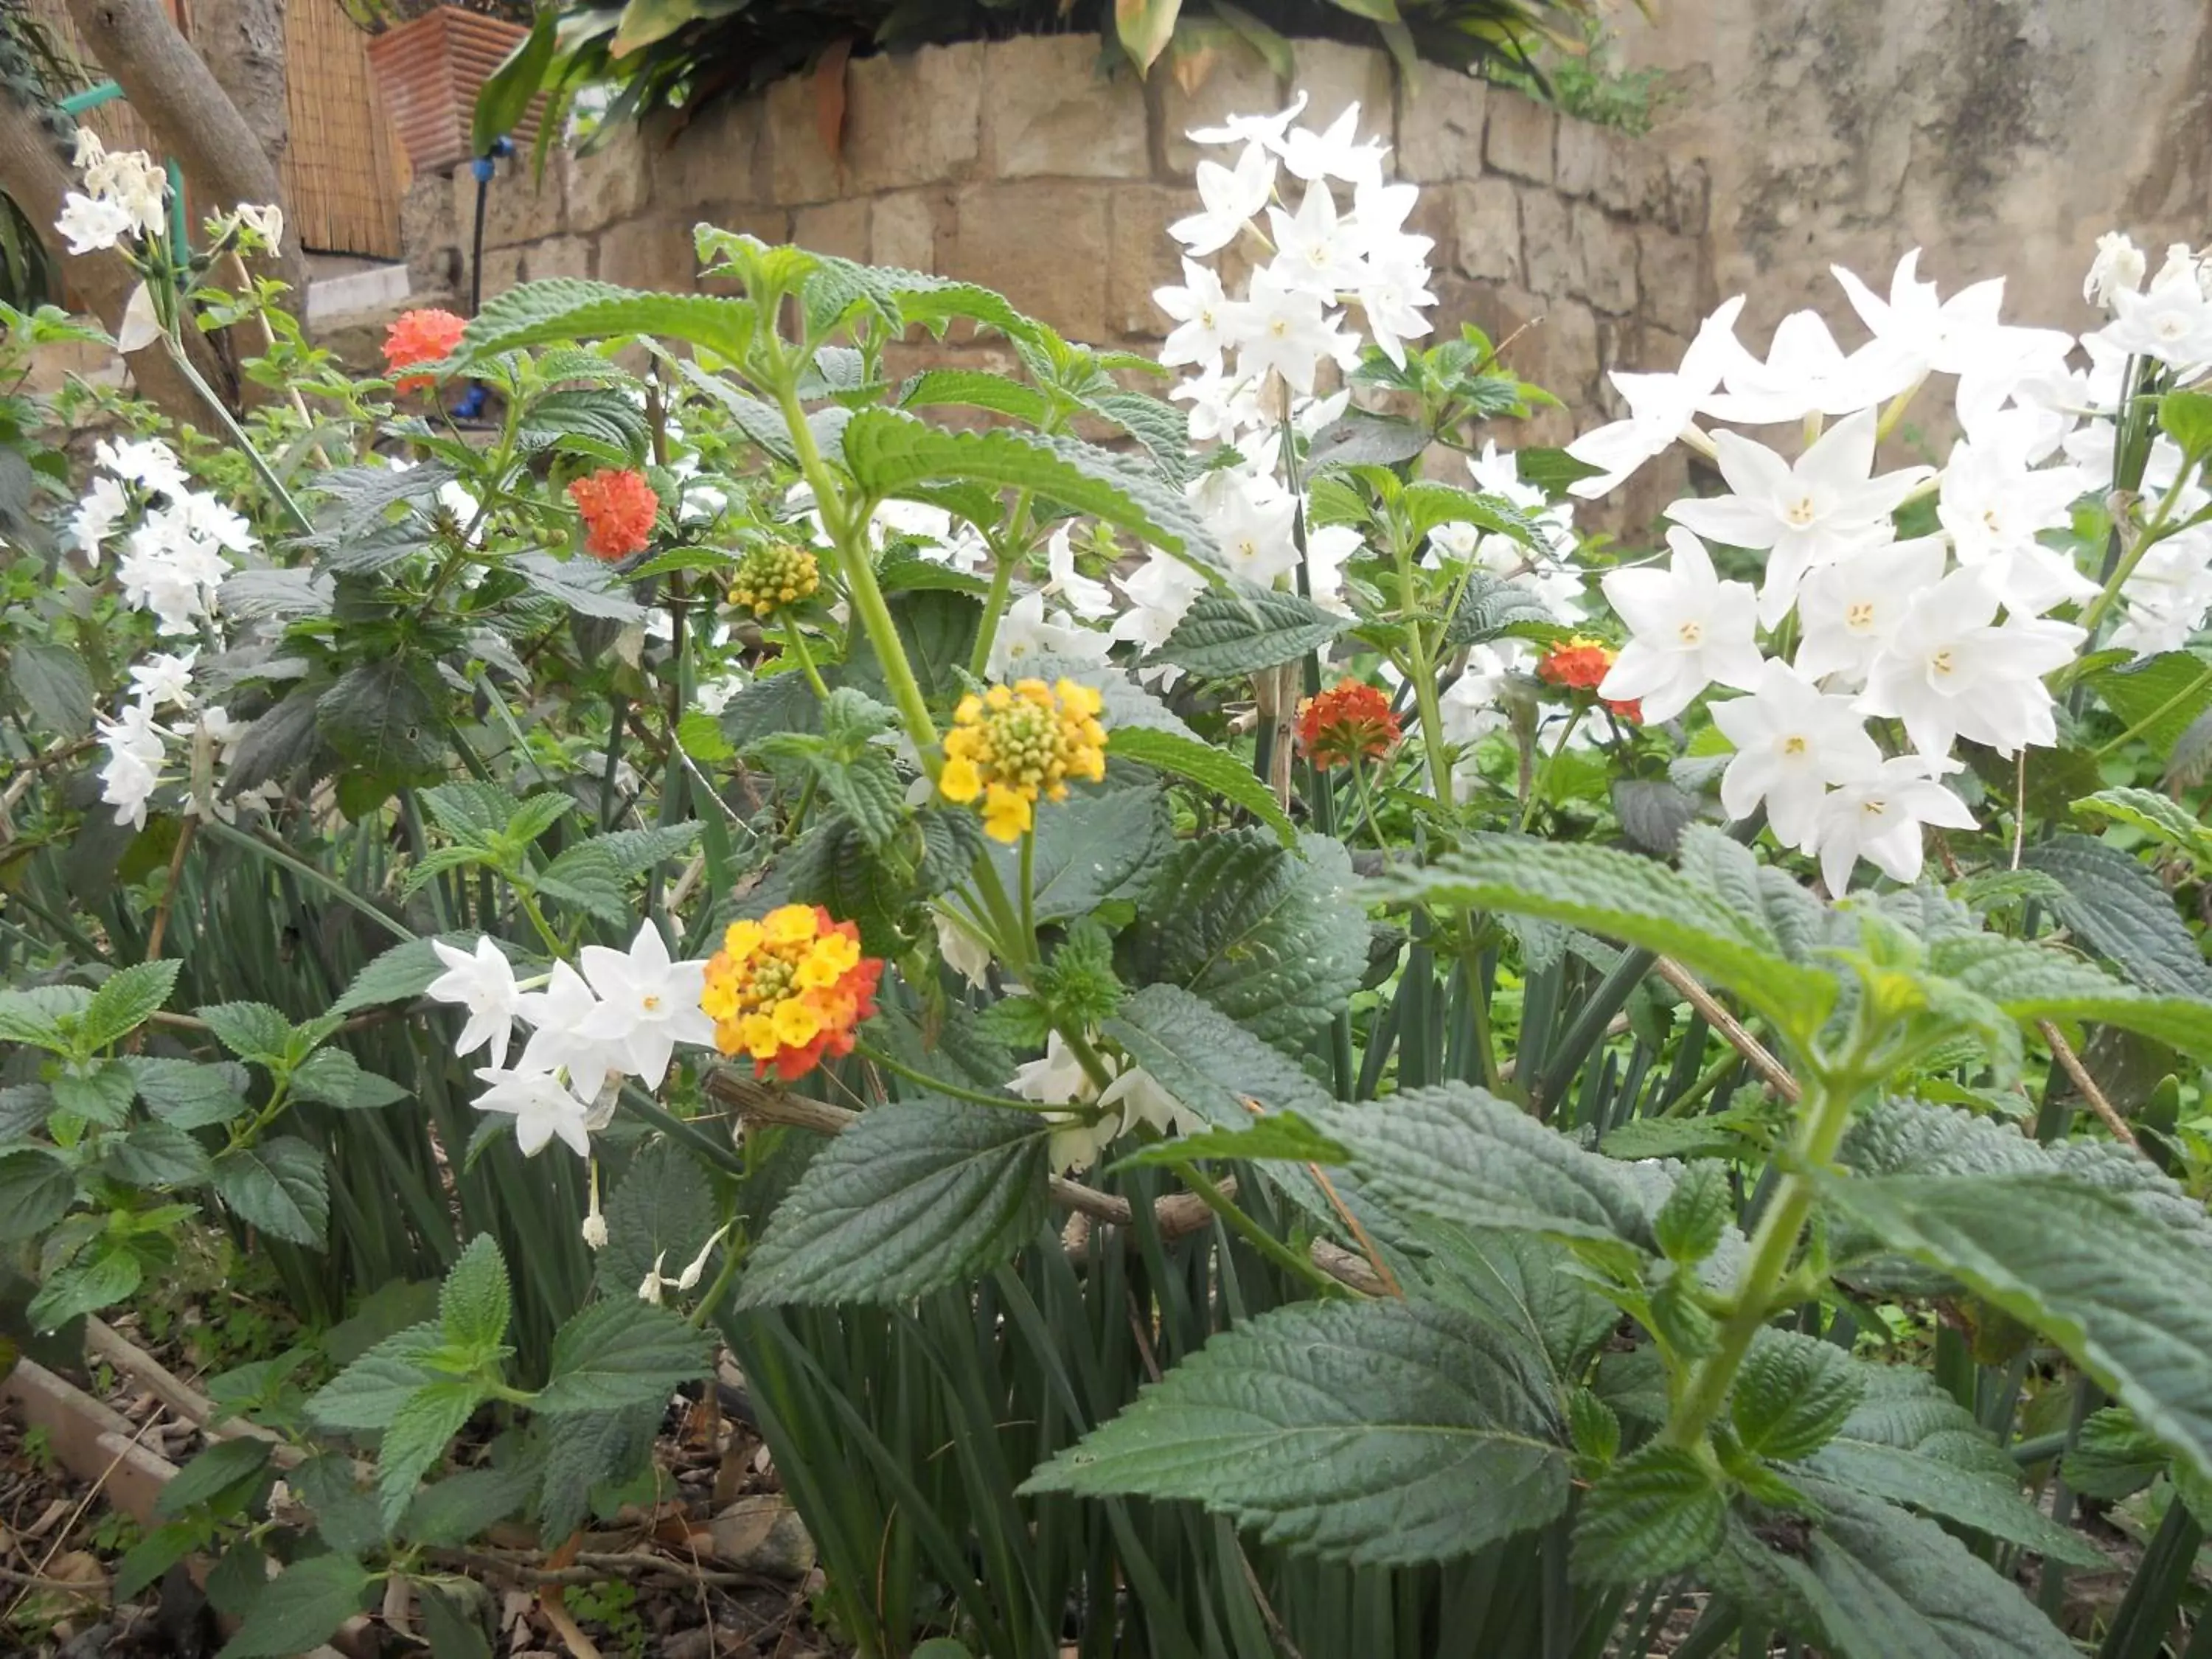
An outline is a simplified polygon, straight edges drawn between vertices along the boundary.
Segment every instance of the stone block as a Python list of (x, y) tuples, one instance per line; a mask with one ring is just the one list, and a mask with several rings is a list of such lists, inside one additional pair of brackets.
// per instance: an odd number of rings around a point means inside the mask
[(1554, 183), (1564, 195), (1593, 199), (1616, 213), (1630, 211), (1629, 152), (1633, 142), (1626, 136), (1585, 121), (1560, 117), (1557, 126)]
[(1150, 177), (1148, 125), (1143, 84), (1124, 63), (1111, 76), (1102, 74), (1097, 41), (1091, 35), (1027, 35), (991, 45), (984, 50), (981, 134), (981, 173), (988, 179), (1048, 176), (1138, 179)]
[(1208, 52), (1178, 63), (1164, 57), (1147, 78), (1147, 95), (1158, 141), (1156, 161), (1164, 177), (1188, 181), (1200, 159), (1232, 161), (1233, 152), (1196, 145), (1187, 137), (1188, 131), (1216, 125), (1231, 115), (1269, 112), (1283, 107), (1285, 99), (1280, 82), (1259, 53), (1241, 41), (1230, 41)]
[[(480, 285), (481, 297), (485, 300), (517, 285), (522, 281), (522, 250), (515, 247), (498, 248), (487, 247), (483, 256), (482, 278)], [(464, 277), (467, 272), (464, 261)]]
[(1104, 185), (1031, 181), (965, 185), (956, 193), (950, 231), (938, 240), (940, 274), (986, 285), (1003, 293), (1017, 308), (1036, 316), (1073, 340), (1094, 341), (1105, 335), (1109, 189)]
[(1114, 189), (1109, 204), (1107, 327), (1115, 335), (1152, 341), (1164, 337), (1171, 323), (1152, 301), (1154, 289), (1182, 283), (1179, 249), (1166, 234), (1165, 227), (1189, 210), (1188, 194), (1180, 186), (1131, 184)]
[(651, 196), (644, 137), (634, 125), (624, 124), (599, 148), (586, 155), (564, 149), (547, 170), (557, 166), (563, 174), (562, 189), (566, 202), (566, 228), (577, 232), (592, 232), (641, 212)]
[(871, 261), (878, 264), (927, 272), (936, 271), (939, 222), (951, 215), (951, 196), (944, 191), (915, 191), (891, 193), (875, 198), (870, 205)]
[[(495, 175), (485, 186), (484, 246), (489, 250), (540, 240), (563, 229), (562, 168), (557, 158), (550, 160), (542, 179), (534, 176), (529, 156), (520, 155), (495, 163)], [(462, 246), (469, 246), (473, 234), (478, 185), (470, 168), (461, 167), (453, 173), (451, 185), (455, 221)]]
[(987, 52), (998, 50), (978, 42), (857, 59), (847, 66), (848, 101), (842, 159), (851, 191), (866, 193), (965, 178), (974, 170), (979, 155), (982, 86)]
[(1526, 285), (1540, 296), (1556, 296), (1580, 290), (1584, 278), (1580, 246), (1575, 240), (1567, 203), (1551, 189), (1524, 185), (1517, 190), (1521, 215), (1522, 258)]
[(1401, 80), (1398, 95), (1395, 171), (1401, 178), (1421, 183), (1476, 177), (1481, 172), (1484, 132), (1490, 89), (1486, 81), (1438, 65), (1425, 65), (1418, 80)]
[(523, 250), (522, 271), (525, 281), (533, 281), (558, 276), (584, 278), (592, 275), (593, 239), (577, 235), (563, 235), (527, 246)]
[(1354, 103), (1359, 106), (1358, 137), (1377, 139), (1385, 145), (1395, 144), (1395, 80), (1389, 59), (1382, 50), (1319, 39), (1295, 42), (1291, 96), (1303, 90), (1309, 99), (1298, 123), (1317, 131), (1326, 129)]
[(1554, 110), (1517, 92), (1505, 88), (1492, 88), (1489, 95), (1484, 154), (1492, 168), (1534, 183), (1549, 185), (1554, 177), (1554, 133), (1558, 123)]
[(1508, 180), (1489, 176), (1450, 186), (1456, 233), (1455, 266), (1466, 276), (1518, 283), (1523, 278), (1521, 212), (1516, 188)]
[(1626, 222), (1611, 217), (1594, 203), (1582, 200), (1573, 204), (1571, 218), (1571, 235), (1579, 254), (1583, 278), (1577, 292), (1598, 310), (1618, 316), (1634, 311), (1638, 301), (1637, 245), (1633, 229)]
[(840, 163), (823, 142), (817, 120), (817, 93), (814, 76), (792, 76), (770, 84), (765, 94), (760, 149), (763, 152), (770, 202), (786, 207), (835, 198), (842, 190)]
[(1641, 219), (1664, 220), (1670, 209), (1671, 182), (1668, 161), (1664, 152), (1649, 140), (1627, 145), (1623, 153), (1625, 210)]
[(657, 118), (645, 130), (653, 204), (658, 210), (694, 215), (714, 204), (769, 199), (773, 187), (765, 177), (763, 135), (768, 117), (768, 100), (759, 96), (720, 99), (680, 126), (666, 118)]
[(680, 293), (694, 292), (697, 285), (697, 264), (690, 228), (647, 217), (611, 228), (601, 236), (598, 258), (598, 277), (602, 281), (641, 289)]
[(1686, 234), (1702, 236), (1710, 226), (1710, 179), (1703, 161), (1690, 161), (1670, 167), (1668, 184), (1668, 222), (1670, 228)]
[(1702, 240), (1646, 224), (1638, 232), (1638, 283), (1643, 317), (1662, 328), (1685, 337), (1693, 336), (1706, 313), (1711, 279)]
[(425, 175), (416, 178), (402, 198), (400, 214), (401, 244), (408, 268), (410, 285), (415, 291), (451, 292), (459, 282), (463, 257), (453, 186), (448, 179), (440, 175)]
[(793, 213), (792, 240), (799, 246), (813, 252), (839, 256), (863, 263), (868, 262), (870, 204), (865, 199), (856, 198), (799, 208)]

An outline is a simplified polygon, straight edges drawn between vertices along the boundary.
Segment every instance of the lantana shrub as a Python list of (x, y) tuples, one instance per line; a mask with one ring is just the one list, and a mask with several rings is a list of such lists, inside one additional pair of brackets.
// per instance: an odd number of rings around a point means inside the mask
[[(2191, 909), (2212, 848), (2190, 805), (2212, 755), (2212, 672), (2196, 642), (2212, 599), (2212, 306), (2197, 256), (2101, 244), (2087, 285), (2111, 319), (2083, 339), (2003, 322), (1996, 281), (1942, 299), (1908, 256), (1883, 297), (1838, 270), (1863, 344), (1801, 312), (1756, 356), (1729, 301), (1670, 371), (1614, 376), (1627, 415), (1559, 451), (1511, 441), (1541, 393), (1477, 330), (1439, 326), (1411, 186), (1348, 116), (1315, 128), (1299, 106), (1207, 128), (1159, 362), (1075, 345), (981, 287), (698, 229), (705, 295), (556, 279), (393, 325), (381, 380), (344, 376), (223, 256), (270, 233), (246, 208), (174, 250), (155, 173), (95, 151), (64, 228), (140, 262), (152, 340), (258, 319), (271, 398), (245, 420), (208, 395), (210, 437), (82, 388), (11, 408), (9, 653), (0, 1219), (38, 1333), (124, 1304), (209, 1222), (258, 1246), (338, 1328), (219, 1384), (264, 1437), (213, 1441), (122, 1571), (125, 1589), (220, 1548), (243, 1656), (312, 1647), (385, 1585), (413, 1595), (434, 1645), (475, 1617), (453, 1550), (495, 1523), (532, 1528), (549, 1553), (623, 1501), (674, 1392), (711, 1385), (717, 1337), (825, 1567), (819, 1615), (863, 1653), (1641, 1653), (1686, 1620), (1694, 1650), (2067, 1654), (2065, 1573), (2106, 1564), (2075, 1502), (2118, 1504), (2152, 1534), (2105, 1650), (2154, 1653), (2185, 1593), (2212, 1459), (2212, 1252), (2203, 1085), (2212, 992)], [(1656, 548), (1581, 534), (1576, 513), (1679, 443), (1717, 485), (1668, 507)], [(1018, 374), (928, 365), (953, 331), (1002, 341)], [(109, 422), (74, 467), (39, 432)], [(70, 325), (11, 316), (15, 354)]]

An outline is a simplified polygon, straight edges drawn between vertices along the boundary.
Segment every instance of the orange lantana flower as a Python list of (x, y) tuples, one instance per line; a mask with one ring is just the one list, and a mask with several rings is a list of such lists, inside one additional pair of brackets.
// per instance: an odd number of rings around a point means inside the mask
[[(1616, 661), (1618, 651), (1601, 641), (1589, 635), (1576, 635), (1545, 652), (1537, 664), (1539, 679), (1566, 689), (1595, 694)], [(1601, 699), (1605, 707), (1614, 714), (1632, 723), (1642, 723), (1640, 699)]]
[(1319, 769), (1355, 764), (1361, 757), (1381, 758), (1398, 742), (1403, 732), (1400, 718), (1391, 708), (1389, 698), (1379, 689), (1346, 677), (1336, 686), (1302, 702), (1299, 712), (1298, 740), (1310, 761)]
[(395, 392), (404, 394), (432, 386), (435, 377), (428, 374), (400, 374), (401, 370), (434, 364), (448, 357), (459, 344), (467, 325), (463, 318), (442, 309), (423, 308), (404, 312), (389, 325), (383, 349), (388, 372), (396, 375)]
[(659, 497), (641, 474), (631, 469), (602, 469), (570, 483), (567, 489), (586, 522), (586, 550), (604, 561), (616, 561), (641, 550), (648, 544), (659, 507)]
[(759, 921), (740, 920), (727, 927), (722, 947), (707, 963), (700, 1006), (715, 1023), (716, 1046), (723, 1054), (750, 1057), (757, 1075), (793, 1081), (817, 1065), (824, 1055), (841, 1056), (852, 1051), (854, 1025), (875, 1013), (873, 1000), (884, 960), (862, 956), (854, 923), (834, 921), (823, 907), (792, 904), (773, 909)]

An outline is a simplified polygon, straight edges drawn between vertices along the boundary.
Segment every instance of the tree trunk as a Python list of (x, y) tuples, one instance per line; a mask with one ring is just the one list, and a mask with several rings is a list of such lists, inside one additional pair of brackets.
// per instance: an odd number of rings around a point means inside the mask
[[(69, 12), (80, 34), (100, 64), (120, 85), (131, 106), (149, 125), (210, 210), (225, 210), (238, 204), (282, 204), (283, 198), (276, 162), (204, 61), (172, 22), (161, 0), (69, 0)], [(307, 267), (295, 230), (288, 225), (284, 252), (276, 272), (293, 289), (296, 303), (304, 306)]]
[[(11, 86), (0, 88), (0, 188), (15, 201), (50, 246), (54, 242), (53, 223), (61, 210), (65, 192), (79, 182), (62, 155), (67, 120), (58, 129)], [(62, 260), (66, 276), (111, 333), (118, 328), (137, 276), (118, 253), (110, 251)], [(126, 361), (142, 393), (172, 418), (207, 425), (212, 414), (162, 347), (158, 344), (132, 354)], [(202, 336), (188, 340), (204, 375), (221, 374)]]
[(286, 40), (282, 0), (194, 0), (191, 11), (193, 46), (257, 139), (279, 178), (289, 137)]

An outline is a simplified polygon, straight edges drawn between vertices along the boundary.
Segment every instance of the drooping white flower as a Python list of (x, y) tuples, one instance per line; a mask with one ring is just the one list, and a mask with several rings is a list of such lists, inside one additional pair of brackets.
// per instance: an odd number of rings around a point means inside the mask
[(1943, 301), (1935, 283), (1917, 278), (1917, 247), (1903, 255), (1893, 274), (1888, 300), (1879, 298), (1856, 276), (1839, 265), (1830, 268), (1854, 308), (1880, 343), (1909, 366), (1914, 377), (1930, 371), (1959, 376), (1959, 404), (1970, 408), (2000, 403), (2022, 379), (2063, 356), (2072, 348), (2072, 337), (2060, 331), (2007, 325), (2000, 319), (2004, 280), (1996, 277), (1972, 284)]
[(2087, 635), (2073, 624), (2011, 616), (2001, 626), (1994, 621), (2001, 602), (1994, 582), (1984, 570), (1961, 568), (1920, 593), (1871, 665), (1860, 707), (1865, 713), (1900, 719), (1915, 749), (1926, 757), (1946, 757), (1960, 736), (2009, 756), (2026, 745), (2049, 746), (2057, 744), (2053, 701), (2042, 677), (2072, 659)]
[(977, 990), (988, 988), (988, 973), (992, 959), (990, 950), (967, 926), (939, 909), (932, 910), (932, 918), (939, 943), (940, 958)]
[(1309, 94), (1301, 88), (1288, 108), (1269, 115), (1231, 115), (1219, 126), (1188, 130), (1186, 136), (1194, 143), (1211, 147), (1261, 144), (1272, 149), (1280, 144), (1286, 131), (1305, 108)]
[(2158, 360), (2175, 368), (2185, 368), (2212, 362), (2212, 304), (2196, 283), (2154, 283), (2148, 291), (2139, 294), (2121, 289), (2112, 295), (2112, 320), (2094, 336), (2115, 350)]
[(447, 970), (426, 987), (426, 994), (436, 1000), (456, 1003), (466, 1007), (468, 1017), (454, 1044), (454, 1053), (460, 1056), (486, 1047), (490, 1066), (496, 1071), (505, 1067), (513, 1022), (517, 1014), (521, 996), (507, 957), (488, 936), (479, 936), (472, 951), (465, 951), (434, 939), (432, 949)]
[(1209, 160), (1198, 162), (1194, 176), (1202, 210), (1170, 224), (1167, 233), (1193, 256), (1202, 258), (1228, 246), (1267, 204), (1273, 192), (1277, 168), (1275, 161), (1265, 147), (1256, 143), (1248, 144), (1232, 168)]
[(1628, 416), (1582, 434), (1567, 447), (1567, 453), (1601, 471), (1571, 484), (1569, 492), (1583, 499), (1597, 499), (1611, 492), (1642, 465), (1670, 447), (1694, 422), (1699, 409), (1724, 376), (1745, 354), (1733, 331), (1746, 301), (1741, 295), (1727, 300), (1703, 324), (1674, 373), (1638, 374), (1612, 370), (1608, 377), (1629, 408)]
[(66, 239), (70, 253), (74, 257), (113, 247), (135, 228), (136, 219), (129, 210), (114, 201), (71, 191), (65, 196), (64, 207), (56, 222), (56, 229)]
[(1876, 445), (1875, 412), (1869, 408), (1832, 426), (1792, 465), (1764, 447), (1725, 429), (1713, 434), (1719, 468), (1733, 495), (1676, 501), (1666, 515), (1708, 539), (1742, 547), (1771, 550), (1759, 596), (1760, 623), (1772, 627), (1789, 611), (1806, 572), (1891, 538), (1890, 515), (1911, 492), (1930, 476), (1929, 468), (1915, 466), (1870, 477)]
[(1111, 651), (1112, 636), (1100, 630), (1079, 625), (1065, 611), (1046, 612), (1044, 593), (1032, 591), (1014, 602), (1005, 613), (993, 640), (986, 672), (992, 680), (1010, 681), (1023, 673), (1023, 665), (1037, 657), (1058, 656), (1091, 663), (1103, 663)]
[(1949, 536), (1961, 567), (1988, 567), (2001, 603), (2014, 612), (2034, 616), (2062, 602), (2087, 599), (2097, 591), (2069, 559), (2036, 541), (2039, 532), (2067, 526), (2073, 501), (2091, 487), (2089, 480), (2071, 465), (2033, 469), (2025, 465), (2017, 453), (1994, 444), (1972, 444), (1963, 440), (1954, 445), (1943, 471), (1938, 501), (1938, 519)]
[(1796, 421), (1813, 413), (1838, 416), (1871, 408), (1905, 390), (1917, 373), (1916, 365), (1898, 350), (1878, 339), (1846, 356), (1818, 313), (1805, 309), (1790, 314), (1778, 325), (1764, 362), (1744, 353), (1731, 364), (1725, 376), (1726, 392), (1705, 399), (1702, 411), (1717, 418), (1757, 425)]
[(115, 806), (114, 823), (143, 830), (146, 821), (148, 803), (160, 782), (156, 763), (149, 763), (142, 752), (128, 748), (112, 748), (98, 775), (102, 784), (101, 802)]
[(1856, 862), (1863, 857), (1901, 884), (1917, 880), (1924, 860), (1923, 825), (1967, 830), (1976, 827), (1972, 813), (1951, 790), (1934, 780), (1960, 769), (1958, 763), (1916, 754), (1888, 758), (1872, 776), (1841, 785), (1825, 799), (1818, 813), (1813, 839), (1826, 884), (1833, 896), (1844, 895)]
[(162, 337), (163, 331), (150, 285), (143, 280), (131, 289), (114, 336), (117, 351), (127, 356), (146, 349)]
[(1674, 718), (1707, 685), (1717, 683), (1748, 691), (1758, 684), (1762, 660), (1756, 644), (1757, 599), (1748, 583), (1720, 580), (1702, 542), (1679, 525), (1667, 532), (1672, 557), (1668, 569), (1648, 568), (1610, 571), (1601, 580), (1605, 597), (1631, 630), (1631, 637), (1599, 688), (1600, 697), (1613, 702), (1640, 700), (1645, 720), (1656, 722)]
[(1191, 438), (1201, 442), (1220, 440), (1235, 443), (1243, 434), (1264, 425), (1268, 418), (1258, 404), (1258, 381), (1242, 374), (1231, 375), (1217, 369), (1206, 369), (1174, 386), (1168, 394), (1172, 400), (1190, 404), (1188, 424)]
[(1217, 474), (1212, 481), (1219, 489), (1204, 514), (1227, 563), (1234, 572), (1265, 586), (1295, 568), (1298, 556), (1294, 534), (1297, 500), (1267, 480), (1243, 481)]
[(1375, 141), (1360, 142), (1357, 137), (1360, 106), (1356, 102), (1347, 106), (1327, 129), (1318, 132), (1304, 127), (1289, 127), (1273, 145), (1282, 156), (1284, 169), (1302, 180), (1315, 181), (1331, 177), (1354, 184), (1379, 182), (1386, 149)]
[(1943, 538), (1929, 535), (1862, 551), (1810, 574), (1798, 593), (1798, 616), (1802, 631), (1794, 665), (1801, 675), (1812, 682), (1838, 675), (1853, 689), (1861, 684), (1877, 653), (1894, 633), (1916, 596), (1942, 578), (1947, 559)]
[(190, 682), (198, 651), (196, 647), (179, 655), (156, 652), (132, 665), (130, 672), (132, 695), (156, 709), (168, 704), (188, 709), (193, 702)]
[(72, 538), (90, 564), (97, 565), (106, 543), (131, 509), (131, 501), (122, 485), (112, 477), (95, 475), (69, 522)]
[(1202, 372), (1219, 370), (1227, 341), (1223, 325), (1230, 301), (1215, 271), (1186, 257), (1182, 262), (1184, 285), (1157, 289), (1152, 295), (1155, 305), (1176, 324), (1163, 344), (1158, 359), (1164, 367), (1193, 366)]
[(1357, 362), (1357, 340), (1337, 328), (1337, 319), (1317, 295), (1286, 287), (1269, 267), (1254, 272), (1244, 300), (1230, 307), (1229, 331), (1237, 353), (1237, 370), (1240, 377), (1259, 379), (1273, 371), (1297, 393), (1311, 395), (1319, 363), (1328, 358), (1348, 368)]
[(472, 1103), (476, 1110), (510, 1115), (514, 1118), (517, 1143), (526, 1156), (533, 1156), (556, 1137), (580, 1158), (590, 1157), (588, 1119), (592, 1109), (551, 1072), (479, 1068), (475, 1074), (489, 1085)]
[[(1165, 643), (1206, 585), (1205, 577), (1182, 561), (1157, 550), (1148, 550), (1146, 562), (1131, 574), (1113, 579), (1128, 604), (1109, 630), (1113, 639), (1132, 641), (1148, 652)], [(1180, 671), (1170, 664), (1156, 664), (1140, 671), (1140, 677), (1169, 684), (1180, 676)]]
[(574, 1091), (586, 1100), (596, 1101), (625, 1070), (625, 1044), (585, 1036), (584, 1024), (598, 1006), (598, 999), (580, 974), (565, 961), (556, 961), (545, 986), (540, 990), (522, 993), (517, 1000), (514, 1015), (533, 1028), (518, 1063), (519, 1071), (564, 1071)]
[(1752, 695), (1710, 705), (1715, 725), (1738, 750), (1723, 775), (1721, 804), (1732, 818), (1746, 818), (1764, 802), (1771, 827), (1784, 845), (1802, 848), (1810, 841), (1826, 787), (1874, 776), (1883, 757), (1848, 696), (1825, 695), (1780, 659), (1767, 660)]
[(2114, 230), (2098, 236), (2095, 255), (2083, 282), (2082, 296), (2085, 301), (2110, 308), (2115, 293), (2138, 291), (2148, 269), (2145, 256), (2126, 234)]
[(1296, 215), (1271, 205), (1267, 210), (1277, 251), (1268, 270), (1287, 289), (1316, 295), (1325, 303), (1334, 302), (1340, 292), (1358, 285), (1365, 270), (1363, 251), (1351, 220), (1340, 217), (1332, 192), (1325, 183), (1310, 183)]
[(141, 440), (100, 440), (94, 447), (95, 464), (121, 478), (173, 498), (184, 495), (190, 487), (183, 465), (173, 448), (157, 437)]
[(1115, 608), (1112, 593), (1105, 583), (1083, 575), (1078, 568), (1070, 526), (1065, 522), (1055, 528), (1047, 543), (1047, 560), (1049, 580), (1042, 592), (1062, 599), (1076, 617), (1087, 621), (1098, 621), (1111, 615)]
[(1343, 568), (1346, 562), (1358, 552), (1364, 542), (1359, 531), (1350, 526), (1333, 525), (1308, 527), (1305, 558), (1308, 595), (1315, 603), (1341, 614), (1352, 614), (1343, 593)]
[(601, 1000), (582, 1023), (581, 1036), (619, 1048), (624, 1058), (623, 1068), (649, 1088), (658, 1088), (665, 1077), (675, 1043), (712, 1045), (714, 1024), (699, 1006), (705, 966), (704, 960), (672, 961), (657, 927), (649, 919), (641, 925), (627, 953), (591, 945), (580, 952), (583, 975)]

